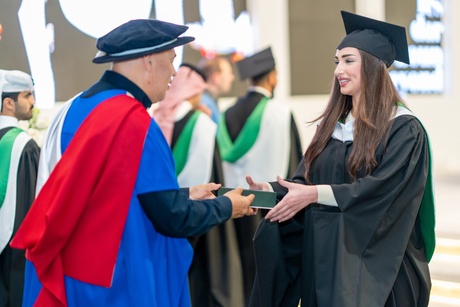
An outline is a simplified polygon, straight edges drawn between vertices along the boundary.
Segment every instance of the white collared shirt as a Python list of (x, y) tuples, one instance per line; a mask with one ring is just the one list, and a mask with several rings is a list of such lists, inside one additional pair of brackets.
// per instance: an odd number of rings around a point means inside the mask
[(263, 87), (259, 86), (249, 86), (248, 89), (248, 91), (257, 92), (263, 95), (268, 98), (270, 98), (272, 97), (272, 93), (268, 90)]
[(10, 116), (4, 115), (0, 115), (0, 129), (3, 129), (7, 127), (17, 127), (19, 126), (19, 122), (17, 118)]

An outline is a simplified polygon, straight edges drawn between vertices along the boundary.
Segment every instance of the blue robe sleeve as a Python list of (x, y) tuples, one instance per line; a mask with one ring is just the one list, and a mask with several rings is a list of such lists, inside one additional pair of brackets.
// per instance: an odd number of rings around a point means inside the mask
[(189, 200), (187, 194), (179, 190), (169, 190), (138, 195), (139, 200), (146, 214), (151, 221), (158, 232), (166, 236), (175, 237), (186, 237), (200, 235), (205, 233), (211, 228), (226, 221), (230, 218), (232, 210), (231, 202), (229, 198), (223, 196), (208, 200)]
[(152, 121), (145, 143), (137, 180), (136, 191), (139, 200), (144, 211), (158, 232), (168, 237), (189, 237), (204, 234), (211, 228), (228, 220), (232, 213), (232, 207), (230, 199), (226, 197), (219, 197), (209, 200), (190, 200), (188, 196), (188, 189), (179, 189), (175, 172), (174, 161), (169, 146), (157, 124)]

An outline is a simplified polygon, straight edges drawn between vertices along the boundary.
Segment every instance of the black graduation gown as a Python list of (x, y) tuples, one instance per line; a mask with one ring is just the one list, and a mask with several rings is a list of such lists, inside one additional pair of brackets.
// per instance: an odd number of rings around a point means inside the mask
[[(34, 140), (30, 140), (24, 147), (18, 166), (16, 206), (16, 212), (13, 230), (13, 237), (24, 219), (35, 197), (35, 191), (39, 158), (40, 149)], [(8, 244), (0, 255), (0, 307), (18, 307), (22, 306), (22, 299), (24, 283), (25, 252), (22, 250), (12, 249)], [(9, 131), (12, 127), (8, 127), (0, 130), (0, 139)]]
[[(376, 152), (378, 166), (369, 176), (361, 176), (355, 181), (350, 178), (345, 166), (353, 145), (353, 142), (343, 142), (331, 138), (325, 149), (312, 165), (310, 175), (312, 184), (330, 184), (339, 207), (313, 204), (301, 211), (291, 220), (281, 224), (266, 222), (262, 223), (255, 237), (256, 260), (258, 265), (257, 278), (251, 300), (251, 306), (296, 306), (300, 297), (303, 306), (345, 307), (350, 306), (428, 306), (431, 281), (421, 233), (418, 214), (426, 183), (429, 165), (429, 155), (426, 134), (417, 119), (411, 116), (400, 116), (395, 119), (387, 142), (382, 142)], [(305, 183), (303, 160), (293, 178), (294, 182)], [(276, 183), (271, 183), (281, 199), (287, 190)]]
[[(253, 236), (259, 224), (267, 212), (266, 210), (259, 210), (259, 213), (255, 216), (239, 218), (233, 221), (236, 229), (240, 251), (241, 259), (243, 266), (245, 297), (245, 305), (248, 306), (251, 293), (253, 287), (256, 270), (256, 265), (254, 257), (253, 242)], [(226, 126), (228, 130), (231, 140), (235, 141), (243, 127), (246, 121), (258, 104), (265, 96), (258, 92), (252, 91), (248, 91), (245, 96), (239, 98), (234, 105), (229, 108), (225, 113)], [(291, 113), (290, 142), (291, 146), (288, 173), (284, 175), (289, 178), (294, 174), (298, 164), (302, 157), (302, 150), (299, 133), (294, 118)]]
[[(238, 306), (242, 306), (244, 297), (243, 298), (242, 275), (241, 266), (235, 234), (234, 226), (229, 220), (229, 222), (215, 226), (204, 235), (196, 237), (190, 237), (189, 241), (194, 248), (194, 257), (189, 272), (189, 281), (191, 300), (192, 306), (201, 307), (215, 307), (220, 306), (225, 307)], [(224, 184), (223, 179), (222, 166), (220, 154), (216, 143), (214, 154), (212, 171), (210, 181), (212, 182)], [(191, 110), (180, 120), (175, 122), (171, 145), (172, 149), (188, 121), (195, 111)]]

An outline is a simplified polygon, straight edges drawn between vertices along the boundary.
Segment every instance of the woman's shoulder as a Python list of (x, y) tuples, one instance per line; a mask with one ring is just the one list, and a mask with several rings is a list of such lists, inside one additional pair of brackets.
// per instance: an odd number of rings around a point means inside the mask
[(410, 135), (417, 137), (421, 135), (425, 135), (426, 132), (420, 120), (412, 113), (405, 113), (398, 116), (395, 116), (394, 121), (390, 134), (392, 135), (404, 133), (409, 136)]

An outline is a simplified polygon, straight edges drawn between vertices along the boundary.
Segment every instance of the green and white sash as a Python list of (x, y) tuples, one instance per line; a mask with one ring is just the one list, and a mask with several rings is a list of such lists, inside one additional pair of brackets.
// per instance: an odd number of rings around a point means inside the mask
[(20, 159), (24, 148), (31, 138), (28, 134), (21, 129), (16, 127), (9, 130), (0, 140), (0, 216), (0, 253), (5, 248), (11, 238), (13, 232), (16, 210), (17, 188), (17, 178)]
[(236, 140), (232, 143), (225, 124), (225, 119), (221, 119), (217, 135), (219, 147), (223, 161), (222, 165), (224, 174), (225, 184), (230, 187), (247, 186), (245, 178), (246, 174), (252, 176), (255, 181), (275, 181), (277, 175), (282, 177), (286, 176), (289, 162), (290, 145), (290, 124), (291, 114), (289, 108), (281, 104), (274, 102), (269, 102), (267, 98), (263, 98), (259, 103), (247, 120)]
[(197, 110), (189, 119), (182, 131), (176, 142), (172, 151), (175, 163), (176, 169), (176, 175), (179, 175), (182, 171), (186, 164), (189, 153), (190, 144), (192, 140), (192, 136), (196, 123), (198, 119), (199, 113)]
[[(211, 120), (209, 116), (199, 111), (195, 111), (188, 121), (176, 142), (172, 151), (176, 166), (176, 172), (178, 179), (179, 187), (188, 187), (208, 183), (211, 178), (213, 163), (217, 125)], [(188, 102), (184, 102), (177, 114), (176, 121), (179, 120), (191, 110), (191, 106)]]

